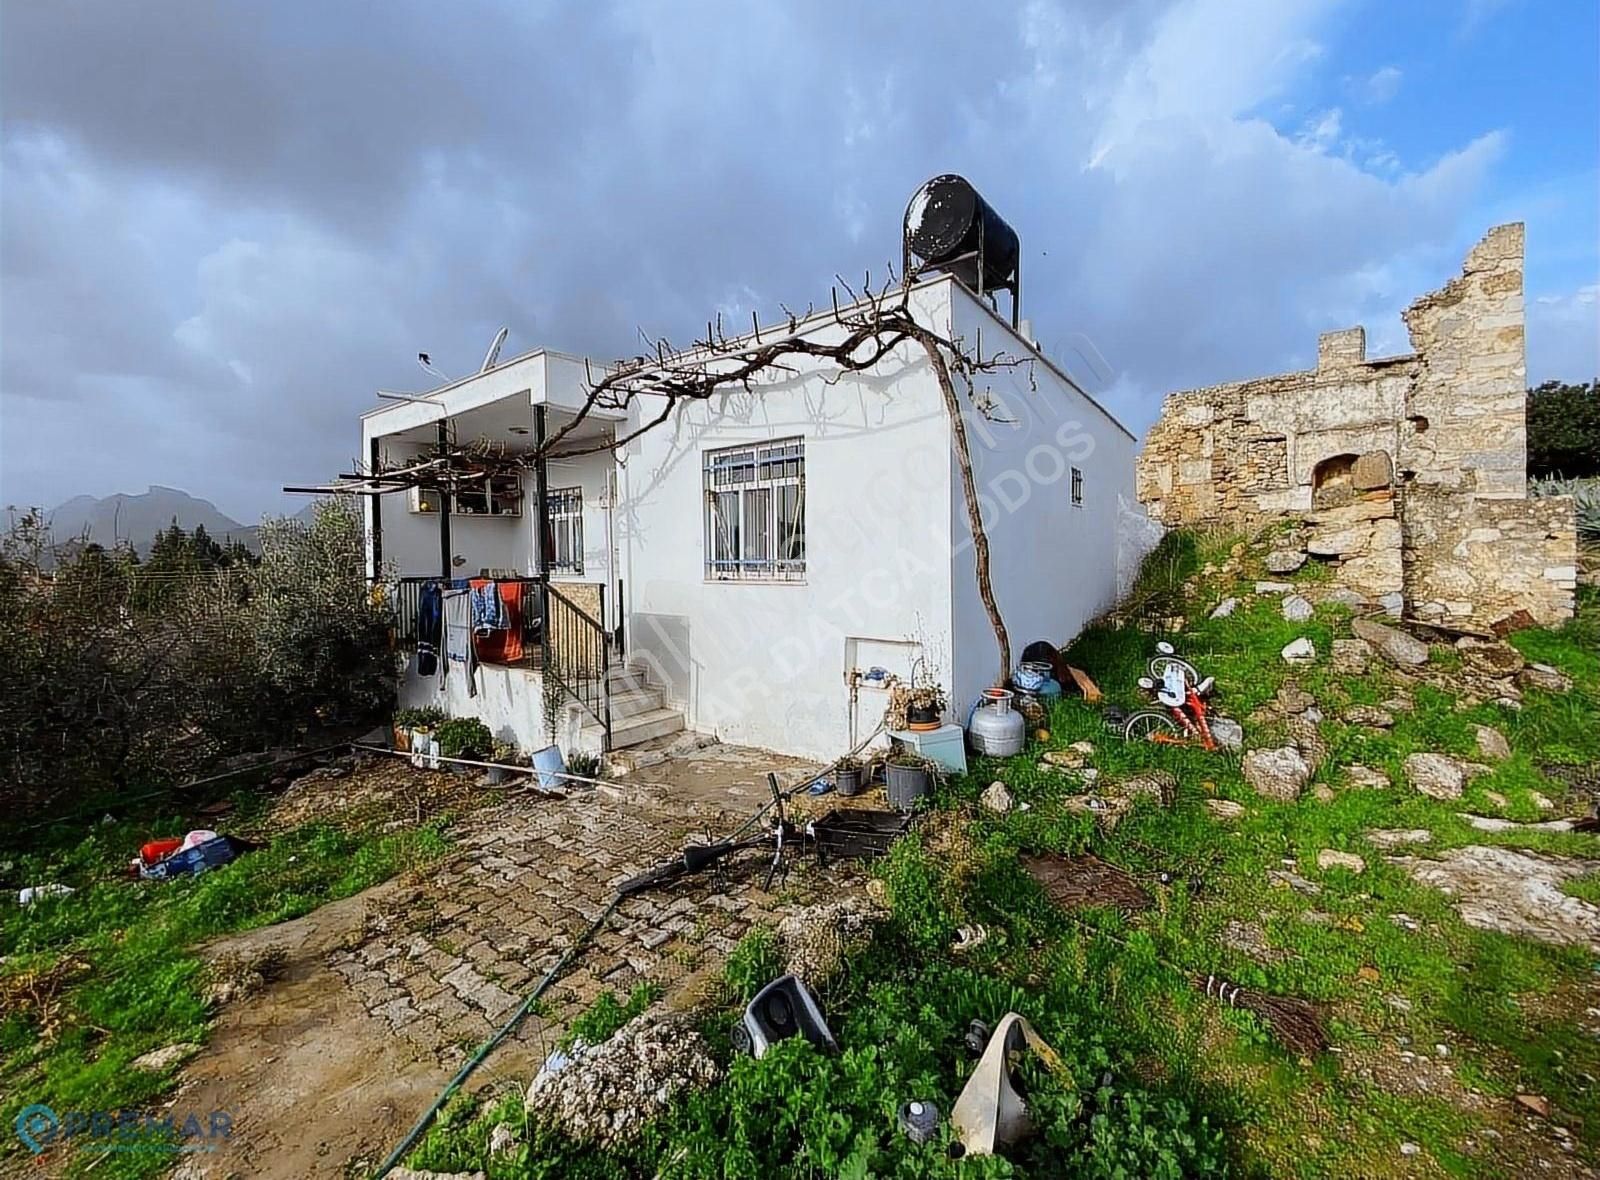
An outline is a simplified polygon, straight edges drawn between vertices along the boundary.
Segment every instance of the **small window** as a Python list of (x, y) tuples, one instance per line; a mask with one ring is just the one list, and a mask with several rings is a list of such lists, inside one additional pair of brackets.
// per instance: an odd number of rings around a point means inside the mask
[(1083, 472), (1074, 466), (1071, 470), (1071, 504), (1081, 507), (1083, 503)]
[(737, 447), (704, 453), (706, 577), (713, 580), (802, 580), (805, 572), (804, 495), (804, 443), (798, 438), (767, 444)]
[(583, 536), (583, 500), (581, 487), (549, 489), (546, 496), (547, 512), (552, 540), (550, 568), (553, 572), (572, 575), (582, 575), (584, 547)]

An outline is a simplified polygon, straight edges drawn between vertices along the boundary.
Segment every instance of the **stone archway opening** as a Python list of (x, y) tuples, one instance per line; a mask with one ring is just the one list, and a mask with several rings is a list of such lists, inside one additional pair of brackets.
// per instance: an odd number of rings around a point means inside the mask
[(1355, 489), (1352, 476), (1358, 457), (1355, 453), (1346, 453), (1325, 458), (1315, 465), (1312, 475), (1312, 508), (1320, 509), (1338, 507), (1352, 502), (1355, 498)]

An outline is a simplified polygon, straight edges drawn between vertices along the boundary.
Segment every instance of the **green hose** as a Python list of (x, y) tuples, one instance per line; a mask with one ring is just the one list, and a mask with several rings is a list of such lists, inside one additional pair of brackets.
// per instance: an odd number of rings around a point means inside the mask
[(511, 1034), (530, 1012), (542, 994), (609, 918), (623, 899), (621, 894), (616, 894), (604, 909), (547, 972), (517, 1010), (472, 1054), (407, 1134), (374, 1173), (372, 1180), (380, 1180), (399, 1164), (435, 1119), (440, 1109), (458, 1092), (465, 1081), (502, 1041)]

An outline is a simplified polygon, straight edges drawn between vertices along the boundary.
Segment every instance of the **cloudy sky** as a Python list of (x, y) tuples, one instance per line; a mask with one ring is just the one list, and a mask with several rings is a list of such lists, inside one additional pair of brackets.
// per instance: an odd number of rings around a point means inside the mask
[(1313, 364), (1318, 331), (1365, 322), (1373, 352), (1404, 349), (1399, 309), (1449, 276), (1485, 227), (1512, 218), (1528, 222), (1529, 377), (1594, 378), (1597, 363), (1597, 12), (1592, 0), (1035, 0), (1029, 3), (574, 3), (370, 0), (177, 3), (118, 0), (0, 0), (0, 503), (45, 503), (166, 483), (209, 497), (241, 520), (296, 506), (278, 487), (327, 478), (350, 462), (374, 388), (420, 389), (419, 349), (450, 375), (474, 370), (497, 327), (511, 328), (506, 354), (543, 344), (607, 358), (630, 352), (641, 329), (685, 340), (719, 308), (737, 321), (826, 298), (831, 279), (899, 259), (899, 215), (919, 181), (944, 170), (964, 172), (1019, 231), (1024, 248), (1024, 308), (1043, 344), (1141, 430), (1167, 390)]

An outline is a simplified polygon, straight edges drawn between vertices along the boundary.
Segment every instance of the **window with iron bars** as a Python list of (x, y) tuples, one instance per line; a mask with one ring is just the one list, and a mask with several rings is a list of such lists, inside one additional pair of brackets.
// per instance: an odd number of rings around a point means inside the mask
[(804, 441), (797, 438), (763, 444), (719, 449), (704, 453), (705, 571), (708, 580), (804, 580), (805, 571), (804, 488)]
[(548, 489), (546, 496), (547, 512), (552, 540), (550, 568), (552, 572), (582, 576), (584, 551), (583, 530), (583, 496), (581, 487)]

